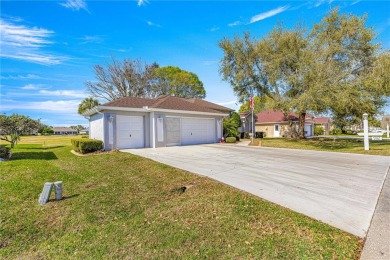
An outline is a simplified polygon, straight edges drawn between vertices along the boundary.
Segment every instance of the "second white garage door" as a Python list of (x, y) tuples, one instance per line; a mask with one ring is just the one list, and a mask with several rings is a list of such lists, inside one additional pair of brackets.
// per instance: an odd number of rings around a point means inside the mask
[(144, 121), (142, 116), (122, 116), (118, 115), (116, 120), (117, 120), (116, 124), (117, 130), (117, 148), (123, 149), (128, 148), (141, 148), (145, 147), (144, 142)]
[(184, 145), (199, 144), (214, 143), (216, 138), (215, 131), (215, 119), (193, 118), (181, 118), (181, 144)]

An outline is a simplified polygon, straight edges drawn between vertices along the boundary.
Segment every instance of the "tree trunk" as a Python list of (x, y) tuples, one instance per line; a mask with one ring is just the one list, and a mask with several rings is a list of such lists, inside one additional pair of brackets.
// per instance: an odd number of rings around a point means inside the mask
[(300, 139), (304, 139), (305, 138), (304, 134), (304, 130), (305, 122), (306, 112), (302, 112), (300, 113), (299, 114), (299, 127), (298, 136)]
[(16, 143), (12, 141), (10, 142), (11, 148), (14, 148), (14, 143)]

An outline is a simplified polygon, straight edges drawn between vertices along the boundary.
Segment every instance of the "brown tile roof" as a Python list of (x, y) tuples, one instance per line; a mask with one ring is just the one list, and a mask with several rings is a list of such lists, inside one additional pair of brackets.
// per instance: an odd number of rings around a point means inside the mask
[(126, 107), (137, 108), (141, 108), (144, 106), (150, 106), (156, 101), (153, 99), (142, 98), (134, 97), (124, 97), (117, 99), (104, 104), (101, 106), (120, 107)]
[[(282, 111), (267, 110), (256, 114), (257, 118), (256, 122), (259, 123), (271, 123), (269, 122), (276, 123), (287, 122), (288, 120), (289, 119), (293, 121), (298, 121), (298, 115), (294, 113), (290, 112), (287, 118), (286, 118), (283, 113)], [(305, 120), (310, 123), (313, 116), (310, 114), (306, 114)]]
[[(202, 102), (189, 102), (187, 99), (178, 97), (170, 96), (163, 96), (163, 95), (153, 99), (142, 98), (130, 97), (125, 97), (103, 104), (102, 107), (115, 107), (138, 108), (142, 108), (147, 105), (149, 108), (166, 109), (173, 110), (192, 111), (197, 112), (218, 113), (222, 113), (221, 111), (215, 110), (207, 106), (199, 104)], [(206, 102), (212, 104), (211, 102)], [(214, 104), (218, 106), (220, 105)]]
[(317, 117), (319, 118), (314, 118), (314, 123), (319, 124), (331, 123), (330, 122), (330, 118), (326, 117)]

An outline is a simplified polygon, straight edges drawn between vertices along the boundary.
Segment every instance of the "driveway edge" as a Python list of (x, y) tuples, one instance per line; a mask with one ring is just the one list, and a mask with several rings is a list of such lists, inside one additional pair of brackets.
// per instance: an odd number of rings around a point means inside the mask
[(361, 256), (360, 260), (381, 259), (390, 259), (390, 193), (390, 181), (389, 177), (390, 167), (389, 167), (381, 190), (370, 226), (368, 232)]

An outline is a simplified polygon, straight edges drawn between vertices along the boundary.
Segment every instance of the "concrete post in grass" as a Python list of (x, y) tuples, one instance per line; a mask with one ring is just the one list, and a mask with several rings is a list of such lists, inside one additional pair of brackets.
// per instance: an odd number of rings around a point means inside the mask
[(387, 130), (386, 128), (387, 132), (387, 138), (389, 138), (389, 123), (387, 123)]
[(364, 150), (369, 150), (369, 144), (368, 127), (368, 115), (369, 114), (365, 113), (363, 115), (363, 121), (364, 137)]
[(55, 195), (56, 200), (62, 200), (63, 196), (62, 198), (62, 181), (58, 181), (54, 183)]
[(44, 185), (43, 189), (41, 195), (40, 193), (39, 201), (38, 201), (40, 205), (46, 204), (48, 202), (52, 188), (53, 184), (52, 182), (46, 182)]

